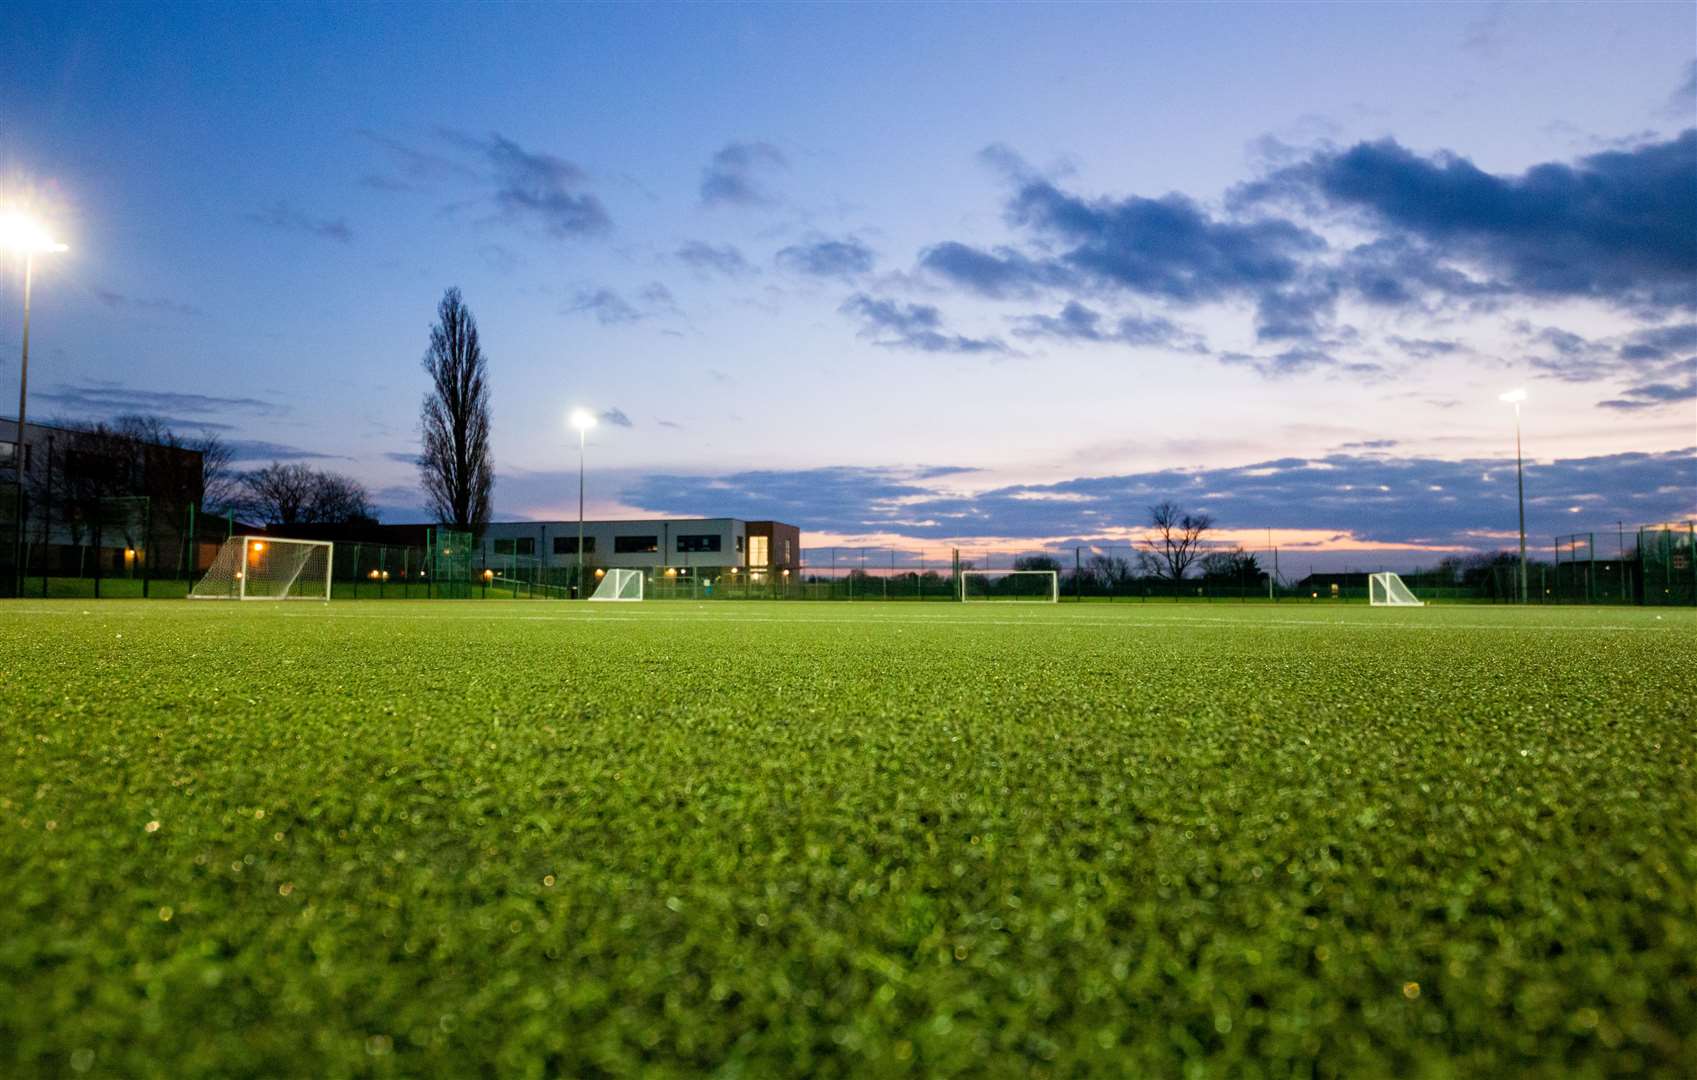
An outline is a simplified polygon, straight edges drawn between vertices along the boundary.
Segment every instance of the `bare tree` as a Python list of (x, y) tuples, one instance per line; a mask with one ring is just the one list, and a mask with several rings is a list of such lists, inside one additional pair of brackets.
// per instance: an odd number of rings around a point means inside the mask
[(448, 288), (439, 304), (437, 324), (431, 328), (430, 343), (421, 363), (432, 379), (432, 389), (424, 398), (421, 413), (423, 443), (420, 464), (422, 485), (439, 522), (480, 535), (489, 518), (493, 485), (493, 464), (490, 443), (489, 394), (486, 379), (486, 359), (481, 349), (476, 321), (457, 288)]
[(202, 492), (200, 501), (203, 509), (215, 513), (230, 507), (240, 491), (240, 477), (234, 466), (234, 451), (223, 439), (213, 432), (207, 431), (183, 441), (186, 448), (199, 451), (202, 456)]
[(320, 471), (301, 464), (274, 463), (240, 477), (240, 493), (235, 502), (238, 512), (255, 518), (268, 525), (279, 525), (368, 522), (374, 520), (368, 496), (363, 486), (353, 479), (338, 474)]
[(1191, 566), (1202, 554), (1202, 537), (1214, 525), (1211, 516), (1204, 512), (1193, 514), (1186, 512), (1176, 502), (1165, 500), (1149, 507), (1150, 523), (1153, 532), (1141, 539), (1145, 551), (1140, 553), (1140, 560), (1160, 576), (1175, 582), (1182, 580)]

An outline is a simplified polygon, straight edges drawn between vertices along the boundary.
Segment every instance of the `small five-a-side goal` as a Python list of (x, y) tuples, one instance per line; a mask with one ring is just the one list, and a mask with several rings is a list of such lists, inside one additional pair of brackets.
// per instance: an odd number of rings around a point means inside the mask
[(189, 592), (189, 599), (289, 600), (330, 600), (333, 558), (333, 542), (302, 540), (264, 536), (232, 536), (224, 542), (207, 572)]

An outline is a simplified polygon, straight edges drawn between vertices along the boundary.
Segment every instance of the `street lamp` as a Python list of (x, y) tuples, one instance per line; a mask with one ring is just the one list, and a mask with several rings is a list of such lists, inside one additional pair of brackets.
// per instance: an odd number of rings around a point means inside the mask
[(1517, 492), (1519, 512), (1519, 554), (1518, 581), (1519, 601), (1524, 605), (1527, 601), (1527, 578), (1523, 467), (1522, 460), (1520, 423), (1521, 405), (1528, 397), (1525, 388), (1517, 388), (1499, 395), (1499, 400), (1513, 404), (1515, 412), (1517, 478)]
[(24, 539), (24, 448), (27, 399), (27, 383), (30, 331), (30, 313), (34, 255), (61, 252), (68, 248), (55, 240), (40, 223), (15, 210), (0, 216), (0, 245), (24, 257), (23, 327), (20, 366), (20, 386), (16, 433), (13, 449), (13, 463), (16, 480), (14, 514), (16, 519), (14, 543), (15, 595), (22, 596), (25, 571), (23, 563)]
[(580, 438), (579, 524), (577, 550), (577, 566), (575, 580), (580, 592), (583, 588), (584, 543), (584, 473), (585, 441), (587, 431), (596, 426), (597, 420), (594, 414), (584, 409), (573, 409), (568, 419), (571, 426), (578, 431)]

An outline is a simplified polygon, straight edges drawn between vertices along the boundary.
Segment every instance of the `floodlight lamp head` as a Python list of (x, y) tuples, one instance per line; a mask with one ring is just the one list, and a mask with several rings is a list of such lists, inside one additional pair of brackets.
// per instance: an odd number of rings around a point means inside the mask
[(570, 426), (581, 433), (594, 428), (597, 424), (597, 419), (595, 415), (587, 410), (579, 408), (572, 411), (568, 418)]
[(18, 254), (34, 254), (68, 251), (66, 244), (57, 242), (40, 222), (22, 212), (12, 210), (0, 214), (0, 245)]
[(1504, 402), (1518, 405), (1526, 400), (1528, 395), (1524, 388), (1517, 388), (1499, 395), (1499, 400)]

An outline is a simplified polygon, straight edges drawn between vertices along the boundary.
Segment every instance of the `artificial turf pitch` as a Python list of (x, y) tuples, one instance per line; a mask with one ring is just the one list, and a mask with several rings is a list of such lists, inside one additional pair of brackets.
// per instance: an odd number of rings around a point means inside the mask
[(40, 601), (0, 606), (0, 1075), (166, 1077), (785, 1075), (1492, 1076), (1697, 1075), (1697, 612), (1631, 609), (1372, 608), (1356, 605), (1006, 605), (383, 602), (282, 605)]

